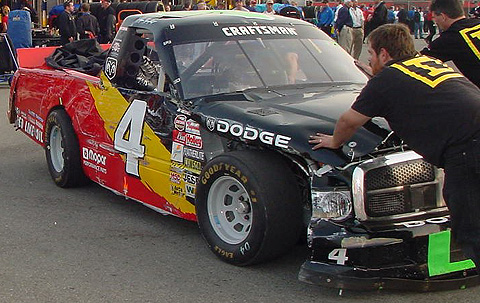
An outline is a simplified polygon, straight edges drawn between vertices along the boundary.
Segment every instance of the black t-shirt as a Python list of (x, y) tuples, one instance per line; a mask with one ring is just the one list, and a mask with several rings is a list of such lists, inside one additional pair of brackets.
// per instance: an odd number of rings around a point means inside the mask
[(480, 19), (469, 19), (465, 18), (455, 22), (436, 39), (432, 41), (428, 48), (423, 49), (421, 52), (422, 54), (434, 57), (444, 61), (452, 60), (460, 71), (471, 81), (478, 87), (480, 87)]
[(391, 129), (408, 144), (415, 151), (420, 154), (428, 161), (442, 168), (442, 155), (447, 147), (464, 143), (480, 134), (480, 90), (463, 76), (438, 60), (424, 56), (416, 56), (416, 57), (400, 60), (396, 62), (389, 62), (388, 66), (370, 80), (352, 105), (352, 109), (364, 115), (371, 117), (383, 117), (389, 122)]

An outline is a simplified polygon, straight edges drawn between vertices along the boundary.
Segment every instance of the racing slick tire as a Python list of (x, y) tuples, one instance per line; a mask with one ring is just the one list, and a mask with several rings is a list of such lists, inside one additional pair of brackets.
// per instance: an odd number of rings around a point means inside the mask
[(213, 159), (205, 166), (200, 175), (196, 193), (196, 209), (198, 224), (202, 234), (213, 253), (225, 262), (240, 266), (251, 265), (273, 259), (281, 255), (295, 245), (299, 238), (302, 227), (302, 211), (300, 190), (296, 182), (294, 174), (281, 156), (272, 152), (256, 151), (233, 151), (221, 155)]
[(58, 109), (51, 112), (48, 117), (46, 123), (46, 134), (45, 151), (48, 168), (52, 178), (56, 185), (63, 188), (80, 186), (87, 182), (87, 178), (84, 173), (81, 163), (79, 143), (73, 128), (70, 117), (63, 109)]

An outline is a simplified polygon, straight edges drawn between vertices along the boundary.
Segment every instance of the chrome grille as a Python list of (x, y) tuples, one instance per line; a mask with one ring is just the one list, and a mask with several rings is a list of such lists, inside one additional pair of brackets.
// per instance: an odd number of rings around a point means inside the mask
[(431, 212), (438, 208), (446, 208), (441, 195), (441, 188), (443, 181), (443, 175), (433, 166), (423, 160), (421, 156), (411, 151), (407, 151), (365, 161), (356, 167), (353, 174), (352, 187), (356, 216), (360, 221), (371, 220), (383, 220), (394, 217), (400, 217), (404, 218), (424, 211)]
[(433, 165), (430, 164), (421, 159), (400, 163), (390, 166), (384, 166), (369, 170), (365, 176), (365, 186), (367, 190), (373, 190), (420, 183), (435, 181), (435, 174)]

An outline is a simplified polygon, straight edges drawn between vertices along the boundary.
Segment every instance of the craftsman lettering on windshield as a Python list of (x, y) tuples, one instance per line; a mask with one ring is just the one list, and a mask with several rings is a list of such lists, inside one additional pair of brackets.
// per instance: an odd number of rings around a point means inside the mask
[(480, 24), (478, 25), (470, 28), (466, 28), (460, 31), (461, 34), (464, 39), (473, 52), (477, 57), (480, 61)]
[(444, 81), (452, 78), (463, 77), (462, 75), (456, 72), (451, 68), (439, 60), (431, 58), (424, 56), (420, 56), (405, 61), (393, 64), (390, 66), (397, 69), (409, 76), (424, 83), (433, 88)]
[(298, 36), (295, 28), (288, 27), (274, 26), (231, 26), (229, 27), (223, 27), (222, 30), (225, 35), (229, 37), (234, 36), (239, 36), (260, 35), (283, 35)]

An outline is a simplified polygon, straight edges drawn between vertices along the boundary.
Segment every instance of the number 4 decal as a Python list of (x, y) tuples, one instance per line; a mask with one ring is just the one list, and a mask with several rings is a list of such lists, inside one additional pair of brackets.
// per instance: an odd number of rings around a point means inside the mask
[(343, 248), (336, 248), (338, 249), (334, 249), (329, 253), (328, 258), (330, 260), (336, 260), (338, 265), (345, 265), (345, 263), (348, 259), (347, 255), (346, 257), (347, 249)]
[(126, 173), (139, 177), (138, 159), (144, 157), (145, 151), (145, 147), (141, 143), (145, 115), (147, 103), (140, 100), (133, 100), (121, 119), (114, 133), (114, 148), (119, 151), (126, 154)]

